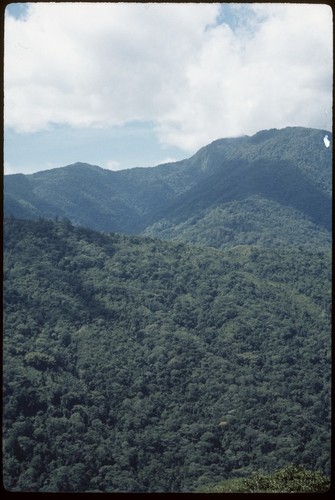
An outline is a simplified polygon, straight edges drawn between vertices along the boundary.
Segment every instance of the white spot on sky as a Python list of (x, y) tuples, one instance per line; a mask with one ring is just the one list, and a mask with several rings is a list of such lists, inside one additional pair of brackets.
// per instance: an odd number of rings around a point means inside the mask
[(325, 135), (323, 139), (324, 143), (327, 148), (330, 146), (330, 142), (328, 138), (328, 135)]

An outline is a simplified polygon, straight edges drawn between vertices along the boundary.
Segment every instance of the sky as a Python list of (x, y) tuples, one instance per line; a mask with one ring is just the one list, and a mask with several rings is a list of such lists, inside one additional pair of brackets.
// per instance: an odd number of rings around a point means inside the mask
[(94, 3), (70, 2), (52, 3), (37, 2), (7, 5), (5, 16), (4, 93), (4, 173), (30, 173), (80, 162), (89, 163), (113, 170), (152, 166), (189, 157), (202, 147), (219, 138), (254, 134), (260, 130), (290, 126), (300, 126), (332, 130), (332, 75), (333, 71), (332, 10), (327, 4), (253, 3), (187, 3)]

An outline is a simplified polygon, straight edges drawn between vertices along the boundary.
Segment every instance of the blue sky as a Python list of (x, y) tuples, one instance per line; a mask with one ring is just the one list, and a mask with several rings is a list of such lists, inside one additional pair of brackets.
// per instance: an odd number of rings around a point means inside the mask
[(10, 165), (18, 165), (17, 171), (25, 173), (68, 165), (78, 161), (97, 165), (114, 170), (135, 167), (153, 166), (158, 164), (185, 158), (187, 154), (177, 147), (160, 145), (154, 132), (152, 124), (143, 122), (133, 122), (120, 126), (97, 128), (76, 128), (66, 125), (54, 126), (50, 129), (32, 133), (18, 133), (10, 129), (6, 131), (5, 147), (6, 151), (6, 158)]
[(250, 135), (262, 129), (295, 125), (330, 129), (332, 101), (332, 16), (330, 8), (325, 5), (257, 4), (185, 4), (38, 3), (12, 4), (7, 7), (5, 21), (5, 138), (4, 147), (5, 173), (28, 173), (66, 165), (79, 161), (90, 163), (114, 170), (139, 166), (151, 166), (188, 157), (206, 144), (220, 137)]
[(24, 17), (24, 16), (27, 11), (27, 3), (10, 3), (6, 8), (8, 14), (9, 12), (9, 14), (17, 19)]

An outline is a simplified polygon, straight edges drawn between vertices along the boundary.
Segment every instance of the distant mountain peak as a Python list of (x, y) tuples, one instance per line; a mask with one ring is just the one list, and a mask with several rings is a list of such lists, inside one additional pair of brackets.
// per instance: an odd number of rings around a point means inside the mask
[(102, 169), (100, 166), (78, 161), (72, 164), (68, 165), (64, 168), (72, 167), (79, 168), (86, 168), (96, 170), (100, 170)]
[(5, 175), (5, 214), (25, 218), (64, 216), (77, 225), (83, 225), (97, 230), (127, 233), (144, 233), (167, 239), (176, 239), (215, 246), (235, 246), (241, 244), (286, 245), (303, 244), (324, 245), (330, 242), (332, 148), (327, 148), (324, 141), (325, 133), (332, 142), (331, 132), (301, 127), (287, 127), (282, 129), (274, 128), (260, 131), (251, 136), (218, 139), (202, 148), (190, 158), (173, 163), (159, 165), (155, 167), (112, 171), (80, 161), (70, 165), (25, 176)]

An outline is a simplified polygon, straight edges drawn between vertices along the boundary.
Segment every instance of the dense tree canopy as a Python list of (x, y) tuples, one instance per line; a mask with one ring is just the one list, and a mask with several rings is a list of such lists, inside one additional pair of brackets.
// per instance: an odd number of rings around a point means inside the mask
[(197, 492), (210, 493), (301, 493), (322, 493), (330, 491), (330, 480), (318, 472), (314, 472), (303, 468), (302, 466), (289, 465), (277, 471), (273, 474), (264, 474), (256, 473), (246, 478), (230, 479), (215, 485), (205, 486), (198, 488)]
[(228, 479), (248, 477), (252, 472), (271, 473), (291, 463), (301, 464), (308, 470), (330, 475), (330, 250), (305, 248), (263, 248), (252, 244), (228, 249), (200, 248), (143, 237), (100, 233), (78, 227), (65, 220), (24, 221), (12, 219), (5, 220), (4, 287), (4, 485), (11, 491), (127, 491), (138, 492), (195, 491), (200, 486)]

